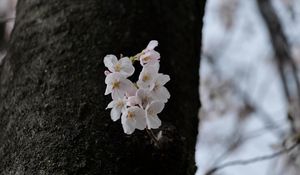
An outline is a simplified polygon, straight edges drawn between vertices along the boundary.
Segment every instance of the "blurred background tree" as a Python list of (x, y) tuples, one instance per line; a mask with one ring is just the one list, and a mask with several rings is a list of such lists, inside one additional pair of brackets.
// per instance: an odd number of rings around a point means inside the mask
[(294, 175), (299, 174), (299, 142), (298, 138), (299, 128), (299, 67), (300, 15), (300, 2), (295, 0), (253, 0), (249, 1), (235, 0), (209, 0), (207, 4), (203, 36), (203, 50), (201, 66), (201, 82), (200, 93), (203, 106), (200, 113), (199, 139), (196, 153), (199, 170), (196, 175), (210, 174), (239, 175), (255, 174), (260, 175)]

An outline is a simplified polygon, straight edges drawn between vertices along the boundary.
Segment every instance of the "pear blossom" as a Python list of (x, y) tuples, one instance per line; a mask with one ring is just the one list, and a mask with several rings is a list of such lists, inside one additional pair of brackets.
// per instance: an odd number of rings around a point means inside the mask
[(141, 65), (144, 66), (146, 64), (153, 64), (157, 62), (160, 58), (160, 54), (156, 51), (153, 49), (158, 46), (158, 42), (155, 40), (151, 40), (153, 41), (150, 41), (148, 45), (142, 52), (139, 58), (140, 60)]
[(157, 64), (149, 65), (144, 66), (139, 76), (139, 80), (138, 78), (137, 84), (139, 88), (146, 88), (150, 87), (151, 84), (154, 80), (158, 74), (159, 66), (158, 62)]
[(123, 128), (124, 132), (127, 134), (132, 134), (135, 130), (136, 129), (142, 130), (146, 128), (146, 124), (145, 111), (142, 109), (136, 106), (132, 106), (134, 107), (130, 107), (122, 114), (121, 121)]
[(136, 89), (135, 85), (129, 80), (125, 78), (122, 74), (118, 73), (111, 73), (106, 76), (105, 82), (107, 85), (105, 93), (105, 95), (112, 94), (112, 99), (124, 98), (123, 97), (127, 94), (125, 93), (134, 94), (136, 90)]
[(153, 83), (151, 84), (150, 91), (152, 98), (159, 100), (165, 103), (167, 102), (170, 97), (170, 94), (166, 87), (164, 86), (170, 79), (171, 78), (167, 75), (162, 74), (158, 74), (155, 79)]
[(110, 72), (118, 72), (127, 77), (131, 76), (134, 72), (135, 68), (133, 67), (132, 63), (128, 57), (124, 57), (119, 60), (117, 58), (115, 55), (108, 55), (104, 57), (104, 65), (108, 68)]
[(158, 117), (157, 114), (158, 114), (162, 111), (164, 107), (164, 103), (160, 101), (153, 101), (151, 104), (147, 105), (146, 110), (146, 118), (147, 128), (150, 129), (156, 129), (160, 127), (161, 125), (161, 121)]
[(125, 112), (126, 108), (127, 99), (125, 98), (121, 98), (114, 100), (108, 104), (107, 108), (105, 109), (111, 108), (111, 114), (110, 112), (111, 118), (113, 121), (117, 121), (120, 117), (122, 115), (120, 114)]

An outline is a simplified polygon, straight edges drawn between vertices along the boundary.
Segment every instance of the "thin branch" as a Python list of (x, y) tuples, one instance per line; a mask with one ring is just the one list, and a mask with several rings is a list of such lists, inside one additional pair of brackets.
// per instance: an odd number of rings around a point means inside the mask
[(269, 160), (277, 157), (281, 155), (289, 152), (296, 148), (299, 144), (300, 142), (296, 142), (296, 143), (291, 146), (291, 147), (283, 149), (277, 152), (271, 154), (258, 157), (250, 158), (251, 159), (239, 160), (231, 161), (220, 165), (213, 168), (209, 170), (206, 174), (207, 175), (213, 175), (215, 172), (228, 167), (235, 166), (239, 166), (246, 165), (263, 161)]
[(259, 10), (266, 24), (267, 29), (268, 29), (271, 41), (275, 54), (275, 56), (277, 63), (278, 70), (282, 81), (285, 95), (289, 103), (291, 103), (293, 98), (292, 97), (291, 89), (289, 88), (288, 83), (288, 75), (286, 74), (286, 70), (291, 70), (292, 72), (292, 77), (294, 80), (297, 92), (296, 90), (298, 100), (298, 104), (300, 104), (300, 85), (299, 78), (297, 72), (297, 68), (296, 64), (291, 55), (291, 53), (290, 46), (286, 37), (283, 31), (283, 28), (277, 15), (270, 1), (271, 0), (257, 0), (257, 5), (258, 3)]
[(149, 136), (154, 143), (155, 143), (158, 148), (159, 146), (159, 142), (157, 138), (151, 129), (147, 129), (146, 127), (146, 131)]
[[(274, 134), (279, 138), (281, 138), (284, 133), (284, 131), (281, 131), (279, 126), (274, 120), (272, 116), (271, 116), (262, 108), (261, 107), (254, 104), (252, 98), (237, 85), (235, 84), (233, 80), (231, 80), (232, 83), (230, 84), (232, 88), (241, 98), (245, 104), (246, 105), (250, 107), (257, 113), (259, 117), (263, 122), (266, 127), (267, 128), (272, 131), (274, 131)], [(221, 79), (223, 74), (217, 69), (214, 57), (206, 53), (203, 53), (202, 56), (206, 58), (213, 67), (214, 71), (216, 73), (217, 77), (218, 75)]]
[(7, 23), (7, 22), (15, 20), (15, 18), (13, 17), (11, 18), (0, 18), (0, 23)]

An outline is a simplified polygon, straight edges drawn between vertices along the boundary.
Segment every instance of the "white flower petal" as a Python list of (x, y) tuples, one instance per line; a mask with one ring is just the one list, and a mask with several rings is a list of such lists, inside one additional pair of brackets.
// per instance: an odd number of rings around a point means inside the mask
[(151, 115), (155, 115), (159, 113), (163, 110), (164, 106), (165, 106), (163, 102), (159, 101), (155, 101), (153, 102), (149, 105), (148, 105), (146, 110), (148, 114), (149, 113)]
[(138, 107), (135, 106), (130, 108), (134, 109), (132, 111), (134, 114), (134, 120), (136, 120), (136, 128), (140, 130), (142, 130), (146, 128), (146, 120), (145, 115), (146, 115), (144, 110)]
[(132, 63), (128, 57), (124, 57), (119, 60), (119, 61), (121, 65), (132, 65)]
[(132, 134), (134, 132), (135, 128), (135, 120), (129, 119), (128, 120), (127, 113), (124, 113), (121, 118), (122, 128), (123, 126), (124, 133), (128, 134)]
[(112, 99), (115, 100), (120, 98), (124, 98), (125, 94), (125, 91), (118, 89), (114, 90), (112, 90)]
[(133, 74), (135, 70), (135, 68), (131, 65), (122, 65), (122, 67), (120, 73), (127, 76), (127, 77), (133, 75)]
[(149, 67), (147, 66), (151, 67), (152, 70), (153, 68), (153, 72), (157, 73), (157, 75), (160, 67), (160, 66), (159, 62), (155, 62), (154, 64), (150, 64), (145, 66), (145, 67)]
[(142, 102), (140, 102), (138, 97), (134, 96), (129, 96), (131, 97), (128, 97), (127, 105), (130, 106), (134, 106), (139, 104)]
[(159, 86), (161, 87), (158, 87), (152, 90), (151, 93), (154, 98), (163, 102), (166, 103), (170, 97), (170, 93), (169, 92), (164, 86)]
[(170, 82), (170, 76), (168, 75), (162, 74), (158, 74), (158, 76), (156, 78), (156, 83), (162, 86), (165, 85), (169, 80)]
[(111, 72), (106, 70), (107, 71), (104, 71), (105, 76), (109, 75)]
[(151, 129), (156, 129), (160, 127), (161, 125), (161, 121), (158, 117), (157, 115), (151, 116), (148, 115), (146, 118), (147, 122), (147, 128), (149, 129), (153, 128)]
[(154, 50), (150, 50), (148, 53), (151, 58), (151, 60), (156, 60), (160, 59), (160, 55), (159, 52), (158, 52)]
[(108, 74), (105, 79), (105, 84), (107, 84), (107, 85), (111, 83), (113, 80), (113, 73), (109, 74)]
[(137, 86), (140, 88), (148, 88), (150, 83), (139, 80), (137, 82)]
[(111, 93), (112, 91), (112, 87), (109, 85), (107, 85), (104, 95), (107, 95)]
[(159, 70), (159, 63), (155, 64), (149, 65), (146, 65), (144, 66), (142, 72), (146, 72), (151, 74), (152, 75), (157, 75)]
[(157, 63), (160, 58), (160, 54), (157, 51), (151, 50), (149, 51), (148, 51), (141, 55), (140, 58), (141, 65), (144, 66), (148, 64), (153, 64)]
[(148, 45), (147, 44), (146, 50), (152, 50), (156, 47), (158, 46), (158, 41), (154, 40), (151, 40)]
[(111, 101), (107, 106), (106, 109), (111, 108), (113, 108), (115, 104), (115, 101)]
[(147, 96), (148, 92), (148, 90), (144, 89), (138, 89), (136, 93), (136, 96), (140, 99), (146, 96)]
[(136, 95), (138, 98), (140, 102), (140, 104), (139, 105), (145, 108), (146, 106), (152, 102), (153, 98), (152, 98), (149, 90), (147, 89), (138, 89)]
[(133, 94), (131, 95), (135, 94), (136, 90), (136, 88), (132, 82), (124, 77), (125, 76), (119, 73), (112, 73), (108, 75), (105, 80), (108, 88), (106, 92), (106, 94), (111, 92), (112, 94), (112, 98), (115, 100), (119, 98), (123, 98), (124, 97), (126, 93)]
[(147, 124), (146, 125), (146, 120), (145, 116), (142, 118), (136, 118), (136, 128), (140, 130), (144, 130), (146, 128)]
[(106, 55), (104, 58), (104, 65), (112, 72), (114, 72), (114, 66), (118, 61), (117, 57), (114, 55)]
[(112, 73), (111, 73), (106, 76), (105, 81), (106, 84), (110, 84), (115, 81), (123, 77), (120, 73), (114, 73), (116, 72)]
[(129, 76), (130, 76), (134, 73), (135, 69), (132, 64), (132, 63), (128, 57), (124, 57), (120, 59), (119, 62), (121, 66), (121, 68), (120, 73), (128, 77)]
[(110, 115), (111, 113), (111, 118), (113, 121), (117, 121), (120, 117), (121, 113), (120, 109), (114, 108), (113, 107), (111, 111)]
[(153, 102), (149, 105), (148, 105), (146, 109), (147, 117), (146, 115), (147, 126), (149, 129), (154, 128), (152, 129), (157, 129), (161, 125), (161, 121), (158, 117), (157, 114), (161, 112), (162, 111), (164, 107), (164, 103), (163, 103), (159, 101), (155, 101)]
[(138, 87), (143, 88), (147, 88), (151, 86), (151, 85), (154, 81), (154, 80), (158, 74), (159, 64), (154, 64), (156, 65), (150, 65), (144, 66), (139, 76), (138, 82), (137, 83)]
[(130, 80), (126, 79), (122, 79), (120, 86), (120, 88), (126, 92), (128, 96), (134, 96), (136, 93), (137, 89), (136, 87)]

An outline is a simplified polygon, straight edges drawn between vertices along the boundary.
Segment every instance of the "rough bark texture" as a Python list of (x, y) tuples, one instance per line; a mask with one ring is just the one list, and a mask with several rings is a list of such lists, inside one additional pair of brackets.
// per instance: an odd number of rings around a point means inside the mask
[[(198, 92), (198, 73), (202, 18), (204, 10), (204, 1), (188, 0), (146, 0), (90, 0), (86, 1), (78, 0), (20, 0), (18, 5), (16, 23), (9, 51), (1, 68), (0, 107), (0, 174), (60, 174), (147, 175), (161, 174), (168, 175), (189, 175), (195, 173), (194, 153), (198, 122), (197, 113), (200, 106)], [(169, 74), (172, 81), (167, 85), (172, 95), (170, 100), (161, 116), (163, 136), (160, 148), (155, 147), (145, 132), (137, 131), (132, 135), (128, 136), (123, 133), (120, 122), (112, 122), (109, 115), (109, 111), (104, 110), (110, 99), (103, 95), (105, 90), (103, 57), (109, 53), (131, 55), (143, 49), (150, 39), (157, 39), (160, 43), (159, 49), (162, 55), (161, 64), (162, 72)]]

